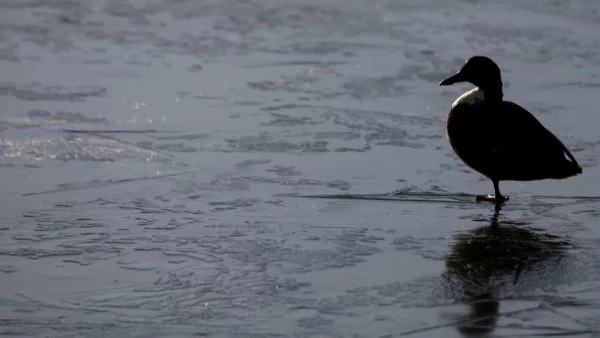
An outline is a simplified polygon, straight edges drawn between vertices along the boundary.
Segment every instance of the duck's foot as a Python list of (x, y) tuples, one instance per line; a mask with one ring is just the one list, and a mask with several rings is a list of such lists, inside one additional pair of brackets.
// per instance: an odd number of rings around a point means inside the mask
[(500, 196), (490, 195), (476, 195), (476, 201), (478, 202), (482, 202), (482, 201), (486, 202), (490, 202), (494, 203), (499, 204), (503, 203), (509, 200), (509, 196), (505, 196), (499, 195)]

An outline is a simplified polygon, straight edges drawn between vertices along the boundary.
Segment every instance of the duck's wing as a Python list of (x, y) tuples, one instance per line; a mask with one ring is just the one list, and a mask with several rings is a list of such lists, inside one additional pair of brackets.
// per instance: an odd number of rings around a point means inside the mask
[(491, 115), (489, 121), (492, 136), (486, 145), (491, 153), (491, 157), (502, 179), (521, 180), (552, 178), (563, 178), (579, 174), (582, 170), (573, 156), (560, 140), (546, 128), (527, 110), (515, 103), (505, 100), (501, 105), (493, 105), (489, 111)]

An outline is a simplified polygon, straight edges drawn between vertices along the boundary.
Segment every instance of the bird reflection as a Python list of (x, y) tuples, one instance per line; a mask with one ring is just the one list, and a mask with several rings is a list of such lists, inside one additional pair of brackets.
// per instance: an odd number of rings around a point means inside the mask
[(498, 204), (488, 224), (469, 231), (460, 233), (455, 236), (455, 242), (446, 258), (446, 272), (444, 276), (454, 296), (466, 302), (470, 310), (469, 315), (460, 315), (458, 329), (464, 336), (481, 336), (491, 333), (495, 328), (499, 313), (500, 304), (497, 295), (500, 291), (507, 291), (516, 287), (522, 277), (543, 279), (560, 260), (568, 243), (556, 236), (541, 233), (529, 227), (527, 223), (503, 219), (500, 214), (502, 205)]

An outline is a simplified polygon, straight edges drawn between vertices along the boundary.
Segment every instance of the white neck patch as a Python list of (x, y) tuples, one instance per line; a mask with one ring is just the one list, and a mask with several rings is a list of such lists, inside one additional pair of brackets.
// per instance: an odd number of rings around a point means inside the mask
[(463, 94), (454, 101), (451, 107), (452, 108), (454, 108), (459, 105), (472, 105), (484, 102), (485, 100), (485, 96), (483, 91), (478, 88), (475, 88)]

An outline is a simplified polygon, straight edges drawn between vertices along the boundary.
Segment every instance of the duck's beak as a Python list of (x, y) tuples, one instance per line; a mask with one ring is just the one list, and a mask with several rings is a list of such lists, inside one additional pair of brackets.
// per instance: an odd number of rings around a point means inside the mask
[(459, 82), (463, 82), (467, 80), (465, 78), (464, 76), (460, 71), (452, 76), (444, 80), (439, 83), (440, 86), (446, 86), (454, 84)]

